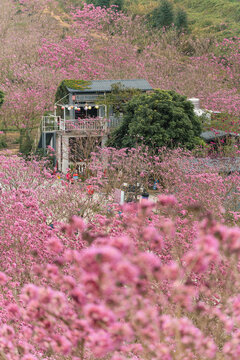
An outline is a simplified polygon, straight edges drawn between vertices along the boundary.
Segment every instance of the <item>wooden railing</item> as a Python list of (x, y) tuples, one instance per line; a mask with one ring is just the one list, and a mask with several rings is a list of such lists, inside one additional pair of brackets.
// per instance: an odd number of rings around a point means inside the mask
[(60, 118), (52, 115), (53, 116), (43, 116), (42, 119), (41, 128), (42, 126), (42, 132), (52, 132), (57, 131), (59, 130)]
[(98, 118), (91, 118), (74, 120), (70, 119), (71, 120), (65, 120), (59, 117), (55, 116), (44, 116), (42, 120), (42, 132), (51, 132), (60, 131), (67, 132), (71, 131), (90, 132), (106, 133), (120, 125), (123, 119), (112, 116), (108, 119)]
[(94, 131), (92, 132), (99, 131), (97, 132), (107, 131), (107, 124), (106, 120), (98, 119), (82, 119), (80, 120), (66, 120), (62, 122), (62, 124), (63, 128), (60, 130), (67, 131), (78, 131), (85, 132)]

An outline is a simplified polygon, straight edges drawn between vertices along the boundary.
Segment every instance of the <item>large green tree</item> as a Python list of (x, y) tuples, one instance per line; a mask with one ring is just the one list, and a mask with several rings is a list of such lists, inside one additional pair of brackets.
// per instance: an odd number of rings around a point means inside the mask
[(156, 7), (150, 15), (150, 22), (153, 27), (160, 28), (165, 27), (167, 28), (171, 26), (174, 22), (174, 14), (173, 7), (172, 3), (167, 0), (162, 0), (157, 8)]
[(195, 115), (193, 105), (187, 98), (173, 91), (155, 90), (156, 91), (135, 96), (125, 105), (125, 113), (122, 124), (111, 135), (108, 142), (108, 146), (112, 146), (117, 148), (128, 147), (134, 147), (138, 143), (142, 142), (150, 147), (155, 148), (165, 146), (173, 148), (176, 147), (184, 147), (191, 149), (202, 142), (199, 136), (201, 134), (202, 128), (200, 119)]

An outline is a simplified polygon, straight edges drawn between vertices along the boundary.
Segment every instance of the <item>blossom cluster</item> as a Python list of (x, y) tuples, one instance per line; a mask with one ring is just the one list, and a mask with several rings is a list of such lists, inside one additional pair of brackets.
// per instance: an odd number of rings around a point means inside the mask
[[(121, 359), (164, 359), (168, 360), (223, 359), (236, 360), (239, 355), (239, 280), (240, 230), (237, 226), (238, 219), (232, 216), (235, 199), (239, 190), (239, 174), (223, 175), (217, 166), (210, 168), (204, 162), (195, 164), (190, 153), (163, 150), (157, 155), (150, 155), (143, 147), (128, 151), (111, 149), (98, 150), (92, 155), (91, 176), (85, 183), (65, 183), (47, 169), (45, 163), (27, 162), (20, 158), (0, 156), (0, 182), (1, 186), (0, 209), (1, 258), (0, 265), (0, 352), (5, 360), (68, 359), (72, 360), (105, 358), (114, 360)], [(126, 163), (133, 165), (127, 174), (130, 183), (136, 179), (151, 187), (151, 176), (159, 180), (153, 199), (118, 205), (111, 193), (125, 178)], [(101, 168), (98, 161), (108, 153), (109, 162), (107, 168)], [(95, 188), (95, 193), (90, 196), (87, 192), (88, 183)], [(229, 187), (234, 180), (236, 189)]]

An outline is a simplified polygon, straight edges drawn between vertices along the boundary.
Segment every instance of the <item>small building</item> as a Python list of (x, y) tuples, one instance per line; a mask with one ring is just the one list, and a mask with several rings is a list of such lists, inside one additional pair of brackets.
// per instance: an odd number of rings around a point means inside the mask
[(210, 129), (212, 130), (205, 131), (201, 133), (201, 138), (207, 143), (217, 143), (220, 141), (224, 143), (227, 143), (227, 140), (232, 139), (239, 139), (240, 135), (238, 133), (228, 132), (220, 130), (214, 129)]
[(66, 173), (72, 161), (81, 167), (82, 162), (86, 157), (86, 153), (87, 147), (89, 152), (93, 151), (95, 145), (99, 145), (104, 146), (111, 130), (119, 126), (122, 120), (122, 114), (115, 114), (112, 107), (107, 105), (104, 100), (107, 94), (111, 93), (113, 86), (118, 84), (123, 89), (136, 89), (145, 92), (153, 90), (148, 81), (141, 79), (135, 79), (131, 80), (95, 80), (91, 81), (75, 80), (64, 80), (59, 86), (56, 93), (56, 101), (54, 107), (54, 114), (49, 116), (44, 116), (42, 120), (40, 145), (44, 150), (49, 145), (56, 150), (56, 155), (57, 165), (59, 171)]

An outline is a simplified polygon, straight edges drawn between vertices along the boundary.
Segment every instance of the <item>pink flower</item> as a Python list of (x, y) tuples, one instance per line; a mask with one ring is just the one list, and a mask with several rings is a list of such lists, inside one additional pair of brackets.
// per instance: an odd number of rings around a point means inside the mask
[(80, 285), (76, 287), (70, 292), (71, 296), (77, 304), (82, 305), (86, 303), (86, 296), (84, 292), (84, 290)]
[(8, 280), (8, 277), (2, 272), (0, 272), (0, 285), (2, 286), (6, 284)]
[(151, 272), (154, 274), (156, 274), (160, 272), (161, 268), (161, 262), (158, 256), (151, 252), (142, 252), (137, 256), (136, 260), (139, 265), (139, 267), (145, 271), (146, 273)]
[(34, 356), (30, 354), (27, 354), (23, 356), (22, 359), (23, 360), (36, 360), (38, 359)]
[(117, 264), (115, 269), (118, 281), (125, 283), (131, 283), (129, 284), (136, 282), (138, 279), (139, 272), (138, 268), (129, 262), (125, 260), (123, 260)]
[(71, 227), (75, 230), (80, 230), (78, 231), (82, 232), (85, 230), (86, 226), (86, 225), (84, 221), (81, 217), (73, 216), (70, 221), (70, 223)]
[(155, 249), (159, 250), (162, 248), (163, 244), (163, 239), (162, 237), (154, 226), (148, 226), (143, 229), (143, 238), (145, 241), (150, 243), (152, 248)]
[(103, 305), (90, 304), (86, 304), (83, 309), (84, 313), (86, 316), (91, 322), (93, 326), (101, 327), (102, 325), (106, 326), (107, 325), (108, 326), (114, 322), (115, 318), (115, 317), (111, 310), (110, 310)]
[(114, 348), (114, 344), (112, 340), (109, 333), (105, 331), (101, 330), (96, 332), (94, 332), (90, 334), (89, 339), (89, 345), (92, 352), (94, 356), (98, 358), (102, 358), (107, 355), (111, 350), (112, 352)]
[(62, 243), (60, 239), (56, 237), (51, 237), (48, 241), (48, 246), (49, 250), (54, 252), (58, 254), (62, 252), (63, 251), (63, 247)]
[(176, 205), (177, 203), (177, 198), (176, 200), (175, 196), (171, 195), (165, 195), (163, 194), (158, 196), (158, 201), (161, 206), (167, 206), (172, 207)]
[(64, 355), (66, 355), (70, 354), (72, 349), (72, 345), (71, 341), (70, 341), (64, 336), (58, 335), (54, 335), (56, 336), (53, 336), (54, 341), (52, 344), (53, 349), (58, 353), (59, 352)]
[(15, 318), (19, 317), (20, 313), (19, 310), (19, 306), (18, 308), (17, 304), (12, 303), (7, 306), (7, 310), (11, 317)]

